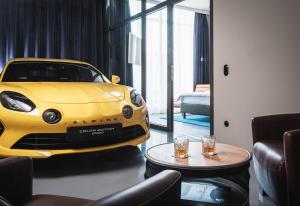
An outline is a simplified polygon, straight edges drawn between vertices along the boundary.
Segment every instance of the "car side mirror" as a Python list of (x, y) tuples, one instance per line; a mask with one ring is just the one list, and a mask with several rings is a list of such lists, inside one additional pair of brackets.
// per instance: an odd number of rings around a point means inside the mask
[(116, 75), (112, 75), (111, 80), (112, 83), (117, 84), (120, 82), (120, 77)]

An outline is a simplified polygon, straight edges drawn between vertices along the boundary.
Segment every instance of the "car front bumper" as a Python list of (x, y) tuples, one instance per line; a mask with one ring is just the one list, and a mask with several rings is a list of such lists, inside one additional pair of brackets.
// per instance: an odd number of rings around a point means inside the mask
[[(49, 104), (46, 108), (39, 111), (34, 111), (30, 114), (26, 113), (16, 112), (8, 110), (2, 110), (0, 120), (4, 128), (3, 132), (0, 136), (0, 157), (19, 156), (30, 156), (34, 158), (46, 158), (55, 155), (90, 152), (106, 150), (131, 145), (135, 146), (145, 141), (150, 137), (149, 128), (146, 122), (147, 109), (146, 107), (138, 108), (134, 108), (133, 115), (131, 119), (125, 119), (121, 112), (123, 107), (116, 107), (111, 103), (109, 104), (102, 104), (76, 105), (76, 107), (54, 108), (64, 112), (62, 112), (62, 119), (59, 123), (51, 125), (46, 123), (42, 117), (42, 111), (48, 108), (53, 108)], [(113, 136), (108, 138), (112, 138), (104, 144), (100, 141), (93, 141), (77, 142), (76, 145), (64, 140), (67, 133), (67, 129), (70, 127), (80, 127), (89, 126), (106, 125), (108, 124), (121, 124), (123, 129), (137, 127), (143, 132), (136, 133), (135, 135), (128, 136), (128, 130), (124, 137), (121, 132), (114, 140)], [(53, 143), (58, 144), (54, 140), (59, 140), (60, 146), (56, 147)], [(33, 138), (38, 136), (45, 137), (38, 140)], [(59, 135), (53, 139), (49, 138), (49, 134), (51, 136)], [(97, 109), (101, 106), (102, 110)]]
[(150, 136), (150, 132), (149, 131), (144, 135), (139, 137), (128, 141), (115, 144), (96, 147), (85, 148), (75, 149), (70, 149), (50, 150), (42, 150), (22, 149), (11, 149), (0, 146), (0, 155), (1, 157), (20, 156), (29, 156), (33, 158), (48, 158), (55, 155), (71, 154), (82, 153), (93, 152), (106, 150), (127, 146), (135, 146), (142, 143), (147, 140)]

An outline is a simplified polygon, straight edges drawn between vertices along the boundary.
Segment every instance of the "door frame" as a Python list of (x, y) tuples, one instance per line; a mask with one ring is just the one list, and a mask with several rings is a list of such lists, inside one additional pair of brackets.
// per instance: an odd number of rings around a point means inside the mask
[[(173, 87), (174, 61), (174, 32), (173, 27), (174, 9), (174, 5), (185, 0), (167, 0), (156, 5), (146, 10), (146, 0), (141, 0), (142, 3), (141, 8), (141, 12), (129, 17), (123, 21), (117, 23), (113, 25), (110, 25), (110, 15), (108, 21), (108, 37), (110, 32), (131, 22), (140, 18), (142, 22), (141, 29), (142, 34), (141, 65), (141, 79), (142, 95), (145, 99), (147, 98), (146, 85), (147, 78), (146, 45), (146, 37), (147, 39), (146, 30), (146, 17), (150, 14), (160, 10), (167, 7), (167, 36), (168, 34), (167, 43), (167, 79), (168, 83), (167, 90), (167, 126), (151, 124), (151, 128), (157, 129), (169, 132), (174, 132), (174, 122)], [(210, 90), (211, 94), (210, 99), (210, 133), (214, 135), (214, 81), (213, 74), (214, 76), (213, 53), (214, 55), (213, 48), (213, 0), (210, 0), (210, 48), (210, 57), (209, 61), (210, 69)], [(109, 38), (108, 52), (110, 52), (110, 45), (111, 43)], [(124, 45), (125, 56), (127, 56), (126, 45)], [(109, 75), (111, 75), (112, 68), (109, 67)], [(124, 38), (126, 39), (126, 34), (123, 34)], [(109, 57), (109, 66), (110, 64), (111, 59)], [(126, 12), (122, 11), (122, 16)], [(110, 14), (109, 8), (107, 13)]]

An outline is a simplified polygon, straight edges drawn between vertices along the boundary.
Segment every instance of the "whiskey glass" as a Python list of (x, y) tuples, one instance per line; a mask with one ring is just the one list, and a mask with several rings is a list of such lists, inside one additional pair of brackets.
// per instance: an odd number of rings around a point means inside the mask
[(216, 155), (216, 138), (214, 136), (211, 136), (207, 137), (203, 137), (201, 138), (202, 148), (202, 154), (205, 156), (211, 156)]
[(174, 139), (174, 154), (175, 158), (181, 158), (183, 159), (188, 157), (190, 155), (188, 154), (189, 148), (189, 139), (186, 137), (178, 137)]

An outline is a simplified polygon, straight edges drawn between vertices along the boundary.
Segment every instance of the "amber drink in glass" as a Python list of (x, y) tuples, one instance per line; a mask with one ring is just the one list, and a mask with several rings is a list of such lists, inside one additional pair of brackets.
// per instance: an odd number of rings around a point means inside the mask
[(189, 139), (185, 137), (179, 137), (174, 139), (174, 156), (177, 158), (186, 158), (190, 155), (188, 155), (189, 143)]
[(202, 145), (202, 154), (205, 156), (211, 156), (216, 155), (216, 140), (214, 136), (209, 136), (211, 137), (204, 137), (201, 139)]

